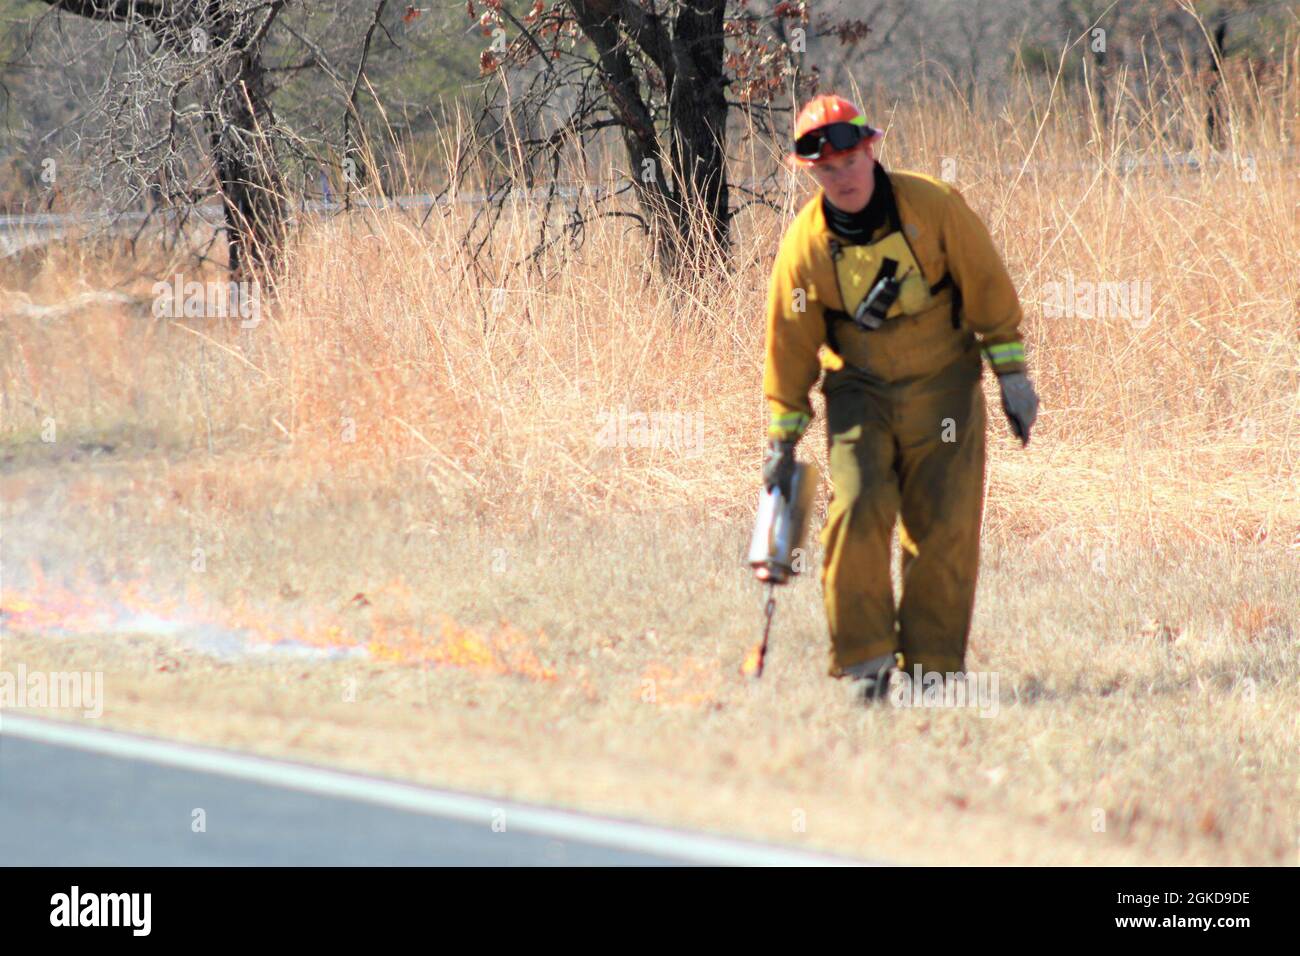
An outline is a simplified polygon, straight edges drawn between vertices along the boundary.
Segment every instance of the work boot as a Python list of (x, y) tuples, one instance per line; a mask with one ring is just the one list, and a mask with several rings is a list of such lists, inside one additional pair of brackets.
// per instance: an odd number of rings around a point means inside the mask
[(844, 676), (849, 682), (850, 695), (856, 701), (869, 705), (887, 698), (891, 676), (897, 671), (897, 661), (894, 654), (888, 654), (843, 669)]

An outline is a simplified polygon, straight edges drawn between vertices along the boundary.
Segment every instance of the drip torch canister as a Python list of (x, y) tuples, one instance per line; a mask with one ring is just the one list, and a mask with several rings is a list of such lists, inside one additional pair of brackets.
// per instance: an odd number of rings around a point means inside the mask
[(802, 546), (808, 518), (813, 506), (819, 476), (816, 465), (797, 461), (790, 485), (789, 499), (776, 487), (761, 492), (757, 518), (748, 556), (748, 561), (757, 579), (766, 584), (765, 624), (761, 640), (748, 654), (740, 669), (744, 675), (755, 678), (762, 677), (775, 605), (775, 585), (785, 583), (802, 569), (801, 555), (797, 553)]
[(800, 571), (802, 564), (797, 553), (802, 546), (808, 518), (813, 506), (819, 477), (816, 464), (797, 461), (791, 483), (791, 493), (788, 500), (777, 487), (762, 491), (760, 497), (757, 518), (747, 559), (757, 579), (765, 583), (781, 584)]

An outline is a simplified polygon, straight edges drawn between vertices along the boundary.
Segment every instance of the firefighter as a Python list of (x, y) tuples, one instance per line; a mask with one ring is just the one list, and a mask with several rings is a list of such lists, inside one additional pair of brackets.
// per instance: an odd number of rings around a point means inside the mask
[[(821, 577), (831, 642), (831, 676), (850, 679), (855, 693), (869, 701), (886, 696), (890, 675), (901, 665), (910, 673), (962, 672), (975, 595), (984, 482), (986, 409), (981, 386), (982, 354), (998, 378), (1004, 410), (1014, 436), (1027, 446), (1039, 403), (1026, 372), (1019, 301), (1009, 275), (984, 225), (954, 187), (925, 175), (885, 170), (875, 159), (874, 146), (883, 136), (850, 101), (824, 94), (809, 102), (797, 116), (791, 162), (809, 171), (820, 188), (786, 230), (773, 267), (768, 292), (764, 389), (771, 413), (764, 469), (764, 487), (789, 489), (797, 444), (813, 416), (808, 393), (822, 371), (833, 494), (821, 539), (825, 551)], [(898, 520), (904, 585), (896, 608), (891, 578), (890, 541)]]

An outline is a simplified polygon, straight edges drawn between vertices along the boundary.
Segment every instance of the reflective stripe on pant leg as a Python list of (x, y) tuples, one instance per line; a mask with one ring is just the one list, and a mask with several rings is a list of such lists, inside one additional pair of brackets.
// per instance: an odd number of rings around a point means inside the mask
[(902, 521), (905, 528), (904, 573), (899, 612), (900, 642), (909, 674), (918, 663), (924, 671), (957, 671), (963, 668), (977, 581), (985, 463), (985, 403), (978, 379), (973, 383), (909, 398), (902, 407), (901, 441)]
[(839, 677), (844, 667), (892, 653), (897, 647), (894, 598), (890, 570), (890, 540), (899, 505), (896, 468), (896, 445), (882, 399), (867, 392), (857, 383), (850, 382), (827, 391), (827, 414), (833, 494), (821, 539), (825, 550), (822, 572), (825, 608), (831, 639), (831, 674)]

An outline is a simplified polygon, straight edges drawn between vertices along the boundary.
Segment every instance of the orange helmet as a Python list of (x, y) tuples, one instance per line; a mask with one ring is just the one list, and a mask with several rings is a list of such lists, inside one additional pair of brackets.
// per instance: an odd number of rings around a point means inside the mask
[(857, 148), (864, 142), (876, 142), (883, 136), (883, 132), (867, 124), (864, 116), (853, 103), (837, 95), (823, 94), (815, 97), (802, 108), (795, 122), (794, 148), (788, 157), (797, 166), (812, 166), (830, 156)]

